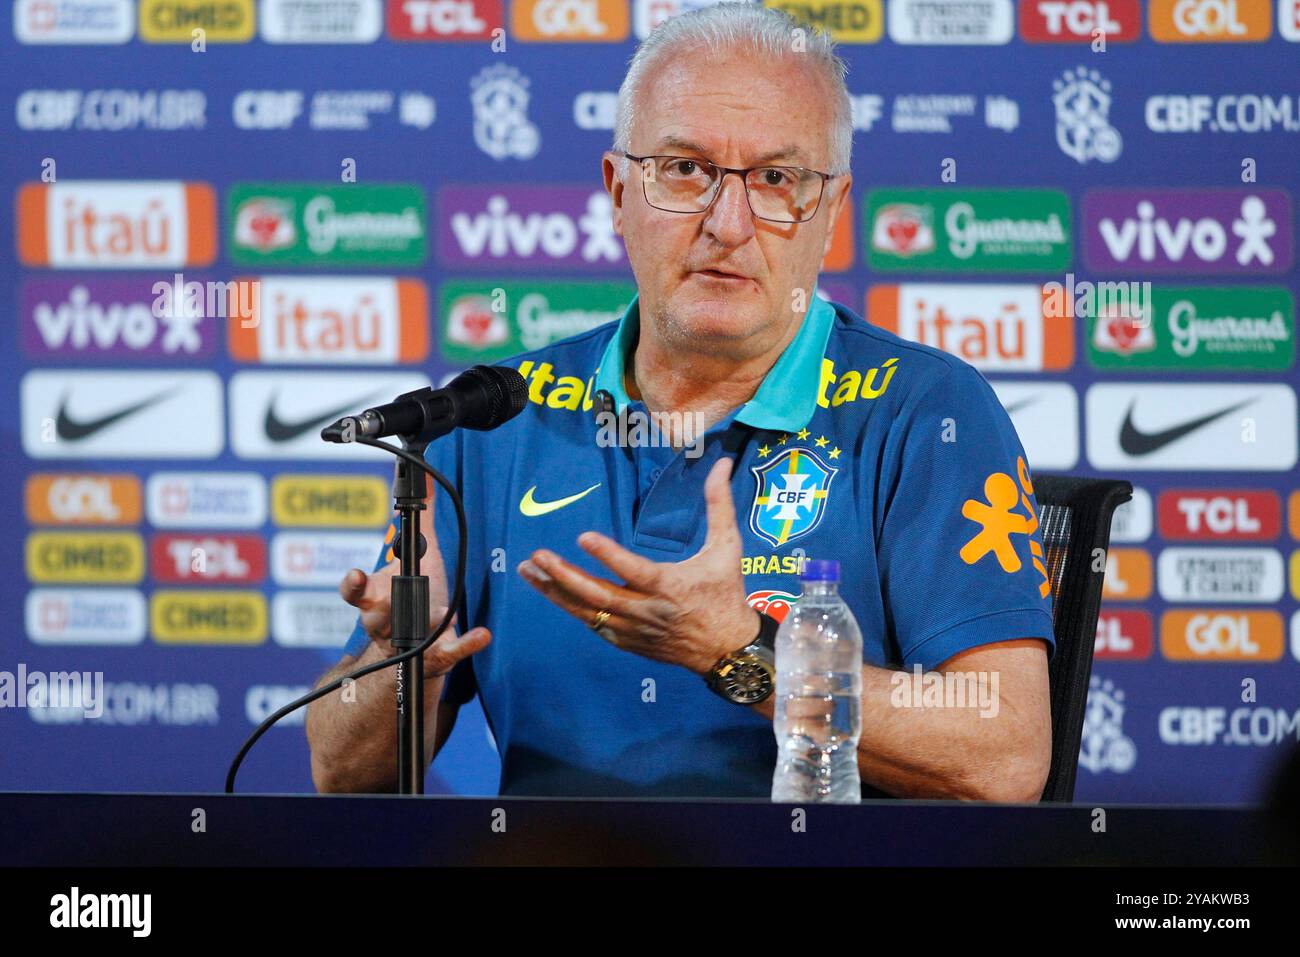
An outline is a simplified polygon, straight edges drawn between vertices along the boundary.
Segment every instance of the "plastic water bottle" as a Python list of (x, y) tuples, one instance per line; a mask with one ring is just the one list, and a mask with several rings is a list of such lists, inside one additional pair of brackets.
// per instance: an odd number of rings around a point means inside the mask
[(802, 575), (802, 595), (781, 623), (775, 641), (776, 688), (774, 726), (778, 748), (771, 800), (789, 803), (860, 803), (861, 794), (856, 748), (861, 731), (861, 694), (862, 636), (858, 625), (839, 593), (839, 563), (831, 560), (809, 560)]

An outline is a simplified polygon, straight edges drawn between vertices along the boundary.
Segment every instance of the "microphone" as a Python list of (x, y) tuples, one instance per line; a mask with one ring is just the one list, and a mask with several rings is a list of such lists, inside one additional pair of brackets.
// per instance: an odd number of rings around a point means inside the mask
[(395, 435), (412, 442), (428, 442), (457, 428), (466, 428), (483, 431), (494, 429), (520, 414), (527, 402), (527, 387), (525, 378), (515, 369), (496, 366), (478, 365), (460, 374), (445, 387), (437, 389), (425, 388), (398, 396), (393, 402), (365, 410), (360, 415), (344, 417), (321, 431), (321, 438), (327, 442), (343, 443), (359, 437), (376, 438)]

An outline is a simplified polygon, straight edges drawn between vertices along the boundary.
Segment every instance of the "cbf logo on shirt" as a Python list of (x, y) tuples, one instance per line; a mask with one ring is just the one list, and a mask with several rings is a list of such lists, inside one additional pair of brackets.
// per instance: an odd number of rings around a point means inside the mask
[(815, 529), (823, 516), (831, 482), (838, 470), (826, 464), (811, 450), (792, 447), (764, 465), (751, 467), (758, 484), (750, 514), (750, 527), (758, 535), (774, 546), (780, 546)]

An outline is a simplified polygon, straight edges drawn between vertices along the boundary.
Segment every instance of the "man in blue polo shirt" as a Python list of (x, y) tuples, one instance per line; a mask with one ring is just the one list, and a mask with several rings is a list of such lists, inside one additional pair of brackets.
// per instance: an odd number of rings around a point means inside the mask
[[(459, 705), (478, 693), (500, 752), (502, 794), (767, 796), (776, 757), (768, 663), (771, 627), (798, 598), (800, 567), (809, 557), (839, 560), (843, 595), (863, 629), (864, 645), (860, 772), (866, 795), (1037, 800), (1051, 757), (1046, 659), (1052, 648), (1051, 606), (1031, 479), (1019, 441), (991, 389), (976, 371), (949, 354), (900, 339), (811, 294), (838, 215), (847, 214), (850, 122), (842, 72), (825, 37), (807, 38), (807, 51), (788, 55), (790, 20), (762, 7), (724, 4), (672, 19), (641, 45), (620, 93), (619, 128), (603, 172), (640, 292), (619, 321), (512, 360), (530, 385), (524, 413), (494, 432), (456, 432), (431, 444), (426, 458), (458, 485), (470, 520), (462, 633), (441, 636), (426, 660), (426, 757), (442, 746)], [(336, 693), (313, 704), (307, 719), (314, 777), (321, 790), (384, 790), (393, 788), (392, 678), (387, 670), (359, 682), (349, 703)], [(322, 681), (393, 653), (386, 640), (389, 555), (373, 575), (352, 571), (340, 589), (362, 614), (341, 662)], [(434, 543), (423, 562), (444, 605), (456, 551), (454, 515), (443, 501), (422, 531)], [(993, 696), (976, 708), (907, 693), (932, 672), (979, 673)]]

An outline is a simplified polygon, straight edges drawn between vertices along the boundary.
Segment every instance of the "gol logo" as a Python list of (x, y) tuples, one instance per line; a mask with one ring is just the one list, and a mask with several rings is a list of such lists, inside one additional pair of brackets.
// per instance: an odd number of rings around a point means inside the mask
[(1291, 536), (1295, 540), (1300, 541), (1300, 491), (1293, 491), (1289, 497), (1289, 528)]
[(264, 643), (267, 636), (267, 613), (265, 599), (261, 593), (249, 591), (161, 590), (154, 593), (151, 600), (150, 615), (151, 630), (156, 641), (163, 644), (220, 644), (253, 645)]
[(1111, 548), (1107, 554), (1103, 584), (1103, 599), (1110, 601), (1141, 601), (1150, 597), (1153, 583), (1153, 570), (1150, 554), (1143, 549), (1129, 548)]
[(143, 542), (138, 534), (122, 532), (37, 532), (28, 536), (26, 543), (26, 569), (29, 580), (36, 582), (128, 584), (140, 582), (144, 573), (144, 553)]
[(1196, 611), (1167, 611), (1161, 618), (1161, 649), (1165, 658), (1177, 661), (1236, 660), (1278, 661), (1283, 653), (1283, 630), (1281, 617), (1277, 613), (1262, 611), (1234, 612)]
[(1270, 4), (1264, 0), (1152, 0), (1149, 16), (1149, 31), (1156, 41), (1169, 43), (1192, 42), (1259, 42), (1267, 40), (1271, 34)]
[(142, 507), (142, 494), (139, 479), (130, 474), (83, 474), (79, 475), (33, 474), (26, 479), (25, 498), (27, 518), (33, 524), (100, 525), (131, 525), (140, 522)]
[(283, 475), (274, 479), (272, 485), (272, 516), (275, 523), (282, 526), (327, 526), (372, 527), (381, 525), (388, 520), (391, 504), (388, 499), (389, 491), (382, 479), (368, 476), (347, 476)]
[(253, 0), (142, 0), (139, 15), (139, 27), (141, 39), (147, 42), (162, 43), (191, 43), (195, 30), (203, 30), (207, 42), (247, 42), (252, 38), (254, 31), (254, 15)]
[(542, 41), (593, 41), (616, 42), (627, 39), (630, 32), (628, 4), (617, 0), (516, 0), (511, 5), (511, 23), (513, 34), (521, 40)]

